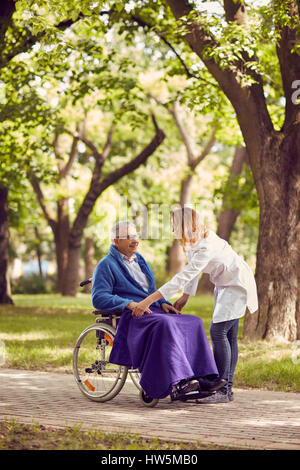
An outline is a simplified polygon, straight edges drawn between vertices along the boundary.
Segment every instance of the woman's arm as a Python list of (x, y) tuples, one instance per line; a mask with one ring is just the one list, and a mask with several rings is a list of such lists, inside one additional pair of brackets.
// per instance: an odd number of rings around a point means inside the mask
[(148, 313), (152, 313), (149, 307), (151, 304), (157, 301), (162, 298), (163, 298), (162, 294), (158, 291), (155, 291), (143, 300), (138, 303), (137, 304), (132, 311), (132, 316), (141, 317), (145, 312)]
[(203, 271), (211, 260), (211, 253), (205, 248), (195, 253), (192, 259), (180, 272), (173, 276), (173, 278), (158, 289), (163, 297), (168, 300), (178, 293), (180, 290), (184, 290), (189, 283), (194, 282), (195, 278), (200, 276)]
[(133, 316), (141, 317), (144, 313), (144, 312), (151, 313), (149, 306), (153, 303), (162, 298), (167, 299), (171, 298), (197, 276), (199, 275), (210, 261), (210, 257), (207, 249), (205, 248), (199, 250), (188, 264), (169, 281), (138, 304), (134, 309), (132, 313)]

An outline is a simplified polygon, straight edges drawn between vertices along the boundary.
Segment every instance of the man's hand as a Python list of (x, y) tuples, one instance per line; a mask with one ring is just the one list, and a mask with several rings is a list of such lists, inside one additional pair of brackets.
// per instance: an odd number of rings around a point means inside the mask
[(162, 303), (161, 306), (164, 311), (168, 313), (169, 312), (173, 312), (177, 314), (181, 314), (182, 313), (173, 306), (166, 303)]
[(173, 304), (174, 308), (180, 311), (181, 311), (183, 307), (184, 307), (187, 302), (189, 298), (189, 294), (184, 294)]
[[(140, 301), (142, 302), (132, 302), (126, 307), (129, 308), (132, 310), (132, 316), (141, 317), (145, 312), (149, 314), (153, 313), (152, 312), (149, 307), (149, 306), (145, 301)], [(129, 306), (133, 304), (135, 304), (132, 309), (131, 307)]]

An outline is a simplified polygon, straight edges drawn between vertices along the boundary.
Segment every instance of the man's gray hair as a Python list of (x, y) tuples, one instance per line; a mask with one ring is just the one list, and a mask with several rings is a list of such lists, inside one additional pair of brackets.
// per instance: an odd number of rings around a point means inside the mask
[(119, 221), (111, 228), (110, 233), (110, 239), (112, 240), (120, 238), (126, 238), (128, 229), (131, 228), (136, 232), (136, 228), (135, 224), (127, 220), (121, 220), (123, 221)]

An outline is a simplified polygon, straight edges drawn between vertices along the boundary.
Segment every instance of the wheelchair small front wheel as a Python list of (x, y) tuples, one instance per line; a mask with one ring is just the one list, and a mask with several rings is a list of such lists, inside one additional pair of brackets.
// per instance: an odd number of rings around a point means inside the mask
[(144, 406), (149, 407), (155, 407), (157, 404), (159, 400), (151, 397), (146, 394), (144, 390), (141, 389), (139, 395), (140, 398)]

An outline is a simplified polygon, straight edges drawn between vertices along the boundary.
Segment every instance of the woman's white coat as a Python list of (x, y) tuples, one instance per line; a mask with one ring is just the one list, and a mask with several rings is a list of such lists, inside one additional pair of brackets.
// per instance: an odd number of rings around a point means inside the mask
[(247, 307), (252, 314), (258, 309), (257, 289), (254, 277), (251, 269), (248, 265), (232, 248), (227, 242), (216, 235), (213, 231), (209, 231), (207, 237), (201, 239), (197, 242), (189, 245), (189, 250), (187, 256), (189, 261), (187, 265), (168, 282), (158, 289), (165, 299), (169, 299), (181, 290), (191, 295), (195, 295), (199, 278), (201, 273), (208, 273), (211, 281), (215, 286), (215, 304), (213, 318), (214, 323), (235, 319), (243, 316)]

